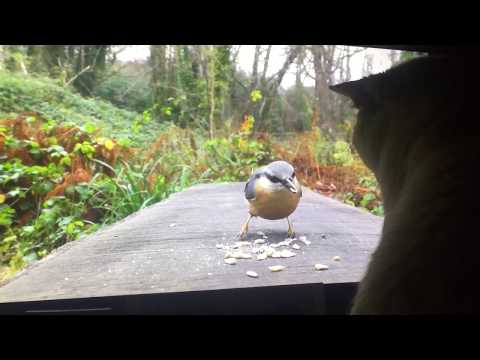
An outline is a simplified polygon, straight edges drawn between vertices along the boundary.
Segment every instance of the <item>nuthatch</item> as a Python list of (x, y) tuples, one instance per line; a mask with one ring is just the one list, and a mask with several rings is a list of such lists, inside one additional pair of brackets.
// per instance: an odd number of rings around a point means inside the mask
[(245, 197), (249, 203), (249, 217), (246, 223), (242, 227), (240, 235), (242, 238), (248, 233), (248, 225), (252, 217), (258, 216), (265, 219), (272, 220), (276, 220), (286, 218), (289, 226), (288, 231), (288, 236), (293, 238), (294, 232), (288, 216), (294, 212), (298, 205), (302, 192), (301, 186), (296, 177), (294, 168), (288, 163), (284, 161), (275, 161), (264, 167), (258, 169), (252, 173), (245, 187)]

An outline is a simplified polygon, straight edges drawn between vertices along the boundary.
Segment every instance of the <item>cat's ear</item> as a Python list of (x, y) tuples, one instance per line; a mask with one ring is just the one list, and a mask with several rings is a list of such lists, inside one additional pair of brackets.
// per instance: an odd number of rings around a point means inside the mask
[(333, 91), (345, 96), (349, 97), (357, 108), (361, 108), (365, 107), (374, 103), (374, 93), (371, 88), (371, 78), (366, 78), (358, 80), (347, 82), (328, 87)]

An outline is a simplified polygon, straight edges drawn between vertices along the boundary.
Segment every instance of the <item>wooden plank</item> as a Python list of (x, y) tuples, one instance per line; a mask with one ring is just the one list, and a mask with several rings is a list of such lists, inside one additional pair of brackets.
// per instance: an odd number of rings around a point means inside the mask
[[(303, 246), (296, 256), (288, 259), (240, 260), (237, 265), (226, 265), (223, 261), (224, 251), (216, 249), (215, 244), (231, 242), (247, 217), (247, 205), (243, 198), (243, 183), (198, 185), (175, 195), (163, 202), (156, 204), (96, 233), (66, 245), (21, 273), (11, 281), (0, 288), (0, 303), (30, 301), (144, 294), (153, 294), (298, 284), (316, 284), (354, 283), (359, 281), (365, 270), (370, 254), (377, 245), (383, 219), (305, 189), (300, 205), (292, 217), (297, 236), (304, 235), (312, 242), (310, 246)], [(268, 241), (277, 242), (285, 239), (288, 226), (286, 220), (272, 221), (253, 219), (250, 226), (249, 239), (257, 238), (256, 231), (262, 231), (269, 236)], [(274, 264), (283, 264), (288, 268), (278, 273), (271, 273), (267, 267)], [(330, 265), (330, 270), (318, 272), (313, 269), (315, 262)], [(245, 275), (246, 270), (256, 271), (260, 276), (256, 280)], [(343, 259), (339, 262), (331, 261), (336, 254)]]

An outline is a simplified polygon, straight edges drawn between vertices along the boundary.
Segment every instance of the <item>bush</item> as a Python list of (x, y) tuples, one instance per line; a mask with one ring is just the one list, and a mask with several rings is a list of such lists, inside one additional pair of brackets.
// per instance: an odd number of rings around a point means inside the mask
[(68, 241), (74, 240), (82, 233), (94, 230), (97, 224), (106, 213), (101, 208), (96, 208), (90, 199), (85, 198), (85, 193), (81, 190), (84, 185), (92, 182), (94, 173), (111, 179), (115, 174), (113, 168), (120, 159), (130, 157), (133, 152), (115, 140), (101, 137), (98, 129), (81, 127), (68, 123), (59, 124), (51, 120), (47, 120), (36, 114), (30, 113), (14, 118), (0, 121), (0, 208), (0, 229), (3, 239), (0, 243), (0, 265), (8, 264), (12, 270), (17, 270), (30, 261), (43, 257), (50, 251)]
[[(101, 226), (117, 221), (192, 185), (203, 182), (246, 180), (253, 169), (265, 164), (272, 159), (270, 144), (267, 139), (252, 139), (250, 132), (253, 121), (249, 120), (240, 131), (225, 137), (207, 140), (203, 132), (180, 128), (174, 125), (166, 125), (154, 143), (142, 150), (135, 151), (114, 138), (103, 138), (93, 124), (79, 126), (72, 123), (58, 123), (32, 113), (0, 121), (0, 184), (0, 230), (2, 237), (0, 244), (0, 268), (8, 267), (10, 275), (30, 262), (43, 257), (62, 244), (77, 239), (80, 235), (93, 232)], [(135, 131), (142, 133), (142, 120), (132, 124)], [(147, 112), (142, 119), (148, 123), (149, 116)]]
[(99, 84), (94, 91), (94, 95), (110, 102), (118, 107), (137, 112), (142, 112), (146, 109), (152, 107), (152, 92), (147, 78), (132, 77), (121, 73), (115, 73)]

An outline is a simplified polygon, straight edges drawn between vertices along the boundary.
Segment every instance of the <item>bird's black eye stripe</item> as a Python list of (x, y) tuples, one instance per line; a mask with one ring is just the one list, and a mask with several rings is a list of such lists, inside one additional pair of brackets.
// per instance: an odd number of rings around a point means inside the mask
[(295, 172), (293, 172), (292, 177), (293, 179), (296, 175)]
[(277, 177), (269, 175), (267, 175), (267, 176), (271, 182), (276, 183), (280, 182), (280, 181)]

